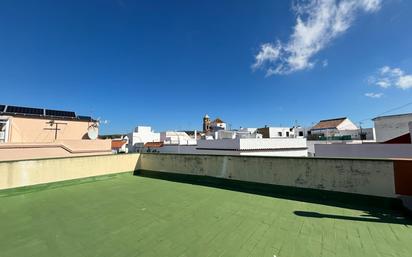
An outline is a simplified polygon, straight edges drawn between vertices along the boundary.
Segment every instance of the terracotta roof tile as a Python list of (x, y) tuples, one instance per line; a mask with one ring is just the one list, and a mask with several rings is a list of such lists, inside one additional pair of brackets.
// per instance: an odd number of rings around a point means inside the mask
[(127, 141), (125, 140), (112, 140), (111, 144), (111, 148), (113, 149), (117, 149), (122, 147)]
[(144, 147), (149, 147), (156, 148), (163, 147), (164, 143), (163, 145), (163, 142), (148, 142), (144, 144)]
[(224, 123), (224, 121), (223, 121), (219, 118), (217, 118), (212, 122), (217, 123)]
[(314, 130), (327, 129), (331, 129), (336, 128), (340, 124), (347, 118), (345, 117), (341, 118), (331, 119), (326, 120), (322, 120), (313, 127), (310, 129)]

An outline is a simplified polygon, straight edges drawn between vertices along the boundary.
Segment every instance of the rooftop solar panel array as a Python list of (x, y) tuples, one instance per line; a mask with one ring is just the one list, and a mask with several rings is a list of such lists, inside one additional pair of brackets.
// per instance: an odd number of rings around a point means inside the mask
[(45, 117), (50, 116), (58, 118), (64, 118), (77, 119), (83, 121), (93, 121), (92, 117), (88, 116), (76, 116), (75, 112), (69, 111), (56, 110), (26, 107), (16, 106), (6, 105), (0, 104), (0, 113), (12, 114), (17, 115), (23, 115), (40, 116)]
[(82, 116), (80, 115), (76, 117), (80, 120), (88, 121), (92, 121), (92, 117), (88, 116)]
[(7, 106), (6, 112), (11, 113), (23, 114), (34, 115), (42, 115), (44, 114), (44, 110), (43, 109), (26, 107), (14, 106)]
[(75, 112), (68, 111), (52, 110), (46, 109), (45, 112), (46, 115), (50, 116), (65, 117), (69, 117), (74, 118), (76, 117)]

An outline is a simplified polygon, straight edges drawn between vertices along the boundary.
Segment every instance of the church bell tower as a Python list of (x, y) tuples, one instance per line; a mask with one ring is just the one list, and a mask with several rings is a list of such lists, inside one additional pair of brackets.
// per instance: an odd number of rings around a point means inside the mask
[(203, 118), (203, 132), (207, 133), (208, 132), (210, 131), (211, 121), (210, 122), (210, 117), (206, 114)]

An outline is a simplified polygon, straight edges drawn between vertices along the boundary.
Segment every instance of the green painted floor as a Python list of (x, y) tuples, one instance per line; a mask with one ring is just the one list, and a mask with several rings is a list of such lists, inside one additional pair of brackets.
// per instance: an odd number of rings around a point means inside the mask
[(0, 191), (0, 257), (39, 256), (43, 257), (74, 256), (129, 256), (237, 256), (276, 257), (345, 256), (351, 257), (358, 256), (412, 256), (412, 226), (404, 224), (404, 221), (385, 217), (378, 218), (369, 216), (363, 211), (269, 197), (201, 186), (133, 176), (129, 173), (108, 178), (102, 178), (96, 181), (66, 184), (49, 188), (36, 188), (30, 191)]

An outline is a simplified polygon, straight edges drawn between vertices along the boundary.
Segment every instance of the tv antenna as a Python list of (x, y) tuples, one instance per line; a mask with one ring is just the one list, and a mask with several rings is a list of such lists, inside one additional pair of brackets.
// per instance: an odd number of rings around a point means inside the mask
[(98, 117), (96, 120), (99, 125), (107, 125), (111, 122), (110, 121), (106, 119), (102, 119), (101, 117)]
[(50, 125), (49, 126), (52, 128), (44, 128), (44, 130), (51, 130), (55, 131), (55, 135), (54, 140), (57, 140), (58, 131), (62, 129), (59, 128), (59, 125), (67, 125), (67, 123), (59, 122), (54, 121), (56, 120), (51, 120), (48, 122), (45, 123)]

